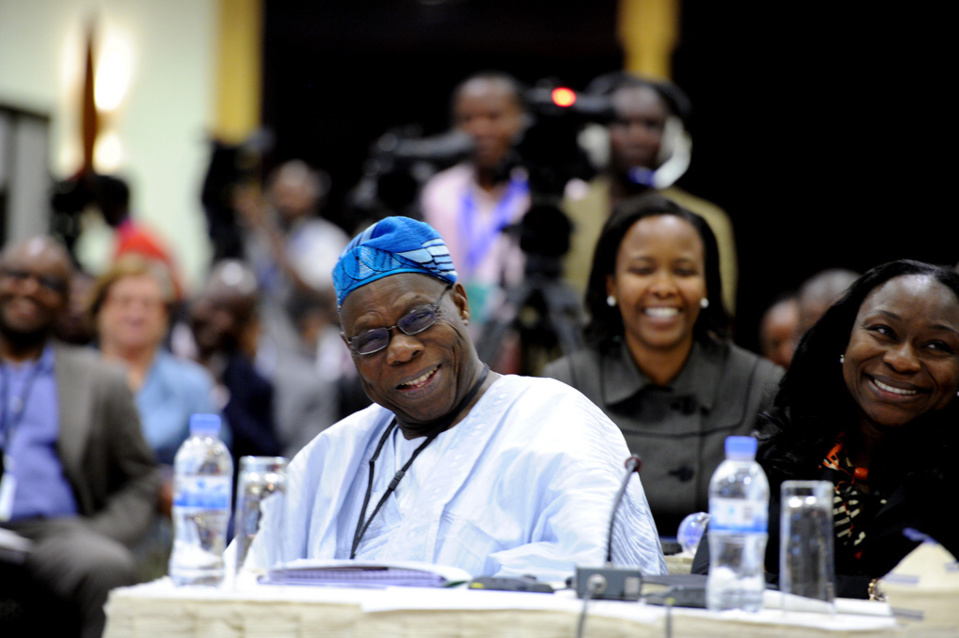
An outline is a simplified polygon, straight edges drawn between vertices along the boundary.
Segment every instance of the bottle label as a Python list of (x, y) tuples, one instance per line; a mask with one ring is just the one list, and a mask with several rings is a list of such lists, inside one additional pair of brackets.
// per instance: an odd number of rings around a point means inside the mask
[(753, 532), (766, 533), (768, 525), (768, 509), (765, 503), (756, 503), (741, 499), (719, 498), (711, 498), (710, 503), (710, 513), (709, 526), (711, 531), (742, 532)]
[(184, 508), (229, 510), (230, 506), (232, 486), (232, 477), (227, 475), (219, 476), (196, 476), (176, 477), (174, 487), (173, 506)]

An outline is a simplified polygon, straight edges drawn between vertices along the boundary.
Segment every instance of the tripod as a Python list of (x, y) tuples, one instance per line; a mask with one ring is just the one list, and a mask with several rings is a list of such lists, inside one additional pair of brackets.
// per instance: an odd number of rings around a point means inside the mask
[(567, 355), (576, 350), (582, 343), (580, 331), (583, 324), (583, 310), (576, 294), (568, 285), (559, 280), (559, 258), (545, 257), (533, 254), (527, 257), (526, 277), (523, 282), (507, 290), (503, 304), (496, 309), (480, 335), (477, 348), (481, 360), (489, 362), (494, 361), (500, 352), (505, 337), (510, 329), (518, 329), (521, 335), (522, 347), (521, 373), (537, 375), (543, 364), (553, 358), (555, 346), (559, 346), (562, 354)]

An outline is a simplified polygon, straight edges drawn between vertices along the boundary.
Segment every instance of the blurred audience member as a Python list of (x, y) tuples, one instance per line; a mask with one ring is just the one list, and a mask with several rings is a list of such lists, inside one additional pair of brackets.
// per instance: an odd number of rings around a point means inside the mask
[(276, 432), (285, 455), (291, 457), (317, 434), (345, 416), (368, 405), (369, 401), (361, 387), (348, 350), (342, 340), (336, 314), (335, 297), (303, 291), (292, 297), (287, 309), (295, 332), (296, 341), (293, 346), (282, 347), (267, 334), (261, 339), (256, 362), (257, 368), (275, 385), (275, 418)]
[(799, 304), (795, 294), (789, 294), (780, 298), (770, 305), (762, 315), (759, 328), (759, 340), (760, 354), (774, 363), (784, 368), (788, 368), (798, 339), (799, 313)]
[(244, 240), (236, 206), (235, 195), (237, 188), (256, 183), (260, 177), (263, 155), (273, 148), (273, 136), (267, 130), (259, 130), (237, 145), (214, 139), (210, 140), (210, 158), (204, 178), (200, 198), (206, 218), (208, 235), (211, 243), (213, 264), (225, 259), (239, 259), (245, 257)]
[[(159, 509), (161, 514), (145, 542), (136, 548), (138, 560), (149, 577), (164, 576), (172, 543), (171, 512), (172, 505), (173, 461), (179, 446), (189, 436), (189, 419), (193, 413), (214, 413), (218, 411), (213, 398), (213, 380), (199, 364), (172, 354), (165, 345), (176, 294), (169, 272), (164, 264), (137, 254), (128, 254), (121, 257), (98, 278), (91, 295), (91, 311), (97, 335), (97, 344), (105, 359), (125, 366), (127, 384), (134, 394), (144, 436), (159, 460), (161, 477)], [(230, 442), (228, 431), (221, 433), (225, 441)]]
[(56, 327), (56, 336), (62, 341), (76, 345), (89, 345), (95, 340), (95, 330), (89, 313), (90, 295), (95, 283), (95, 278), (81, 270), (76, 270), (71, 278), (68, 305), (59, 316)]
[(161, 262), (149, 260), (139, 255), (125, 255), (99, 277), (92, 294), (91, 311), (94, 317), (99, 347), (105, 358), (123, 364), (126, 368), (128, 385), (135, 395), (146, 439), (155, 452), (160, 463), (170, 465), (179, 446), (189, 433), (189, 419), (192, 414), (217, 412), (212, 398), (213, 382), (207, 371), (196, 363), (171, 354), (164, 345), (170, 322), (170, 310), (175, 298), (173, 284), (168, 271)]
[(281, 450), (274, 429), (274, 388), (271, 382), (256, 370), (254, 363), (259, 340), (260, 326), (257, 314), (258, 294), (257, 281), (251, 269), (240, 260), (222, 260), (215, 265), (202, 289), (193, 300), (189, 312), (189, 322), (196, 347), (197, 360), (206, 367), (215, 379), (223, 414), (233, 437), (231, 449), (236, 461), (246, 455), (279, 455)]
[(87, 240), (85, 232), (78, 246), (79, 259), (86, 271), (97, 277), (120, 257), (127, 254), (137, 254), (149, 259), (162, 262), (169, 271), (177, 301), (182, 300), (183, 293), (179, 275), (169, 248), (156, 232), (144, 223), (134, 220), (131, 210), (131, 190), (128, 182), (123, 177), (101, 174), (94, 174), (83, 179), (78, 187), (88, 191), (83, 208), (86, 212), (98, 214), (111, 234), (106, 241), (107, 246), (102, 245), (104, 238)]
[(452, 120), (455, 128), (466, 133), (473, 139), (474, 149), (469, 159), (434, 175), (423, 187), (420, 199), (422, 217), (444, 237), (470, 299), (474, 326), (481, 326), (495, 305), (501, 288), (516, 285), (522, 280), (525, 260), (517, 237), (503, 231), (520, 221), (530, 206), (529, 186), (526, 174), (517, 164), (514, 147), (521, 137), (527, 123), (527, 114), (521, 85), (506, 73), (487, 72), (471, 76), (456, 87), (452, 100)]
[(586, 290), (591, 256), (600, 231), (616, 204), (626, 198), (654, 190), (704, 218), (717, 238), (723, 289), (723, 303), (728, 315), (734, 315), (738, 278), (737, 256), (732, 224), (727, 213), (714, 204), (695, 196), (673, 185), (685, 172), (690, 161), (691, 141), (685, 130), (685, 122), (691, 113), (688, 99), (679, 88), (669, 82), (656, 82), (625, 73), (613, 73), (596, 78), (587, 89), (590, 93), (610, 96), (615, 114), (614, 119), (606, 128), (608, 142), (597, 156), (600, 174), (580, 197), (568, 197), (563, 206), (574, 226), (570, 251), (567, 255), (564, 270), (567, 281), (580, 291)]
[(329, 179), (325, 172), (316, 170), (300, 160), (291, 160), (282, 164), (271, 173), (267, 182), (265, 196), (261, 196), (253, 187), (248, 185), (238, 189), (237, 202), (246, 230), (245, 242), (248, 262), (253, 269), (259, 283), (265, 314), (263, 318), (268, 332), (290, 347), (296, 340), (286, 310), (292, 297), (304, 291), (326, 292), (332, 290), (332, 268), (349, 238), (341, 228), (319, 214), (329, 187)]
[[(329, 185), (327, 173), (312, 168), (301, 160), (290, 160), (277, 167), (268, 178), (264, 196), (248, 185), (238, 188), (236, 202), (244, 223), (247, 258), (259, 285), (259, 314), (262, 330), (255, 366), (275, 386), (274, 427), (282, 448), (290, 450), (289, 429), (324, 427), (330, 422), (329, 417), (310, 408), (319, 400), (322, 404), (321, 413), (331, 408), (331, 402), (324, 398), (328, 388), (318, 389), (316, 351), (305, 342), (300, 317), (295, 314), (305, 299), (333, 297), (332, 268), (349, 238), (340, 227), (320, 215)], [(318, 398), (308, 398), (309, 392), (316, 392)]]
[(157, 489), (153, 455), (143, 436), (137, 410), (121, 371), (105, 364), (91, 351), (52, 340), (58, 315), (67, 308), (72, 259), (65, 248), (42, 236), (9, 247), (0, 255), (0, 382), (4, 399), (0, 424), (0, 457), (3, 461), (0, 525), (33, 541), (24, 566), (30, 581), (19, 583), (23, 591), (38, 585), (50, 598), (39, 610), (41, 622), (62, 622), (86, 638), (100, 637), (105, 624), (104, 607), (109, 590), (137, 582), (137, 566), (130, 548), (148, 529), (155, 512)]
[(105, 221), (117, 231), (113, 254), (114, 260), (128, 253), (138, 254), (164, 263), (172, 275), (175, 273), (172, 257), (168, 249), (156, 234), (143, 225), (133, 220), (130, 208), (130, 189), (126, 181), (117, 177), (102, 175), (99, 179), (99, 186), (97, 202)]
[(332, 269), (349, 238), (340, 227), (319, 215), (329, 186), (327, 175), (298, 160), (291, 160), (279, 166), (268, 178), (265, 198), (249, 187), (238, 189), (237, 203), (247, 229), (247, 259), (260, 285), (260, 313), (263, 329), (256, 359), (257, 369), (273, 383), (275, 390), (275, 431), (285, 453), (295, 452), (309, 438), (341, 417), (340, 386), (344, 372), (355, 378), (348, 354), (340, 339), (333, 293)]
[(599, 406), (622, 431), (631, 450), (643, 457), (643, 483), (660, 534), (673, 535), (686, 514), (708, 510), (708, 486), (712, 473), (724, 457), (725, 437), (752, 433), (759, 412), (770, 405), (783, 369), (723, 338), (726, 324), (716, 240), (706, 221), (658, 194), (647, 194), (621, 202), (603, 228), (595, 250), (586, 305), (591, 317), (586, 332), (588, 346), (545, 367), (544, 374), (573, 385)]
[(799, 321), (797, 340), (803, 336), (835, 301), (839, 299), (849, 286), (859, 277), (859, 273), (847, 269), (837, 268), (830, 268), (818, 272), (803, 282), (798, 291)]

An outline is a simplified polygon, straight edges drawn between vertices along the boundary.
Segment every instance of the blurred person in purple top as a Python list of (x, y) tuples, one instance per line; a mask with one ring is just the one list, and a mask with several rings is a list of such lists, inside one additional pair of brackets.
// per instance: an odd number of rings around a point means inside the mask
[(524, 97), (524, 88), (514, 77), (502, 72), (481, 72), (466, 78), (454, 89), (451, 107), (452, 125), (473, 140), (473, 150), (469, 158), (436, 174), (424, 185), (420, 198), (421, 217), (444, 238), (472, 302), (474, 323), (482, 324), (499, 302), (503, 288), (518, 285), (523, 279), (525, 257), (516, 236), (504, 231), (521, 221), (530, 207), (530, 190), (526, 173), (519, 164), (515, 149), (530, 121)]

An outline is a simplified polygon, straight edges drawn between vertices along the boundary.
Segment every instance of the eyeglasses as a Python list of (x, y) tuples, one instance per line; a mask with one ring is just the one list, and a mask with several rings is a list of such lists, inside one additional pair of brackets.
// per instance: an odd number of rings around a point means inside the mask
[(426, 305), (415, 308), (398, 320), (395, 325), (388, 327), (376, 328), (365, 331), (346, 341), (353, 351), (360, 355), (370, 355), (385, 349), (391, 340), (391, 332), (395, 327), (408, 336), (412, 336), (425, 331), (436, 323), (439, 313), (439, 305), (443, 297), (451, 288), (453, 284), (449, 284), (433, 304)]
[(0, 268), (0, 278), (8, 278), (20, 283), (32, 278), (43, 288), (49, 291), (61, 294), (66, 294), (68, 287), (67, 283), (63, 278), (50, 275), (41, 275), (25, 270), (10, 268)]

